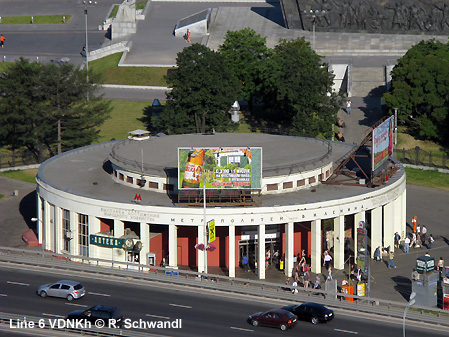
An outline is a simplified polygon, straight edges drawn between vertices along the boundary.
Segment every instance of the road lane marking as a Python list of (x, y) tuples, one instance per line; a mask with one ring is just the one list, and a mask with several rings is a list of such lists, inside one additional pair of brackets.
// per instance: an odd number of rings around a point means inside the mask
[(179, 307), (191, 309), (193, 307), (189, 306), (176, 304), (169, 304), (170, 306)]
[(92, 295), (101, 296), (109, 297), (112, 295), (108, 294), (98, 293), (92, 292), (88, 292), (88, 294)]
[(42, 315), (44, 316), (53, 317), (61, 318), (65, 318), (65, 316), (58, 315), (52, 314), (43, 313)]
[(87, 307), (87, 305), (72, 303), (66, 303), (64, 304), (69, 305), (81, 307)]
[(232, 327), (232, 326), (229, 328), (236, 330), (244, 331), (249, 332), (254, 332), (254, 330), (250, 329), (236, 327)]
[(9, 284), (11, 284), (25, 286), (30, 286), (30, 284), (17, 282), (9, 281), (6, 282)]
[(155, 315), (150, 314), (146, 314), (146, 316), (151, 317), (164, 319), (168, 319), (166, 320), (170, 319), (170, 317)]
[(340, 332), (348, 333), (353, 334), (358, 334), (358, 332), (345, 330), (339, 329), (334, 329), (335, 331)]

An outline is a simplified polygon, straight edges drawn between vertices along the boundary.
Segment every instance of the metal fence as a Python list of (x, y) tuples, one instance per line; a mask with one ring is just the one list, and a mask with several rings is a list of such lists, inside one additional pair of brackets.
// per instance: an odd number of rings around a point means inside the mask
[(44, 155), (38, 160), (34, 157), (30, 151), (25, 151), (23, 152), (12, 152), (1, 154), (0, 152), (0, 169), (6, 169), (10, 168), (12, 169), (17, 167), (37, 164), (41, 163), (51, 157), (48, 155)]
[(402, 164), (408, 164), (422, 166), (432, 167), (436, 168), (449, 169), (449, 156), (444, 153), (432, 153), (432, 151), (425, 151), (418, 146), (413, 149), (405, 150), (407, 149), (396, 149), (395, 157), (400, 160)]
[[(221, 275), (199, 273), (194, 271), (143, 265), (134, 263), (122, 262), (86, 257), (4, 247), (0, 247), (0, 262), (44, 267), (75, 272), (83, 272), (144, 281), (149, 281), (214, 290), (224, 293), (234, 293), (273, 299), (279, 299), (294, 302), (307, 302), (312, 301), (336, 308), (368, 313), (398, 318), (402, 318), (408, 302), (397, 302), (384, 299), (370, 298), (334, 292), (293, 286), (259, 280), (254, 280), (239, 278), (232, 278)], [(414, 321), (420, 321), (449, 327), (449, 312), (440, 309), (427, 307), (414, 307), (413, 311), (409, 311), (407, 317)], [(352, 302), (344, 299), (353, 298)]]

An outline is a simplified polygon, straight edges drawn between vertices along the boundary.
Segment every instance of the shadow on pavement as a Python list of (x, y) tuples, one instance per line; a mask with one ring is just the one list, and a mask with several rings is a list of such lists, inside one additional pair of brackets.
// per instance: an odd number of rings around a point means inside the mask
[(31, 218), (35, 217), (37, 213), (36, 206), (36, 192), (34, 191), (26, 195), (20, 202), (19, 207), (19, 211), (28, 227), (29, 228), (33, 230), (35, 232), (36, 236), (38, 235), (37, 230), (37, 223), (32, 221), (31, 222)]
[(412, 283), (410, 279), (402, 276), (396, 276), (392, 277), (392, 279), (396, 284), (394, 287), (395, 290), (399, 292), (404, 299), (408, 301), (409, 298), (412, 291)]

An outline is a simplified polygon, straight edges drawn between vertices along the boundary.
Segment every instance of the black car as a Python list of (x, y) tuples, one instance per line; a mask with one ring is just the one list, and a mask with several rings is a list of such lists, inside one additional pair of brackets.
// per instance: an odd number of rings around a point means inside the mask
[(103, 322), (105, 327), (120, 327), (123, 325), (124, 317), (121, 310), (119, 308), (112, 306), (108, 306), (98, 305), (85, 310), (80, 310), (72, 312), (68, 314), (67, 319), (71, 320), (75, 320), (80, 319), (89, 321), (95, 324), (96, 321), (99, 320)]
[(263, 326), (268, 326), (275, 327), (279, 328), (284, 331), (295, 326), (297, 323), (297, 317), (289, 311), (281, 309), (274, 309), (261, 313), (263, 312), (252, 314), (254, 315), (249, 316), (247, 321), (255, 327), (260, 325)]
[(322, 305), (317, 303), (310, 302), (299, 305), (286, 306), (281, 309), (287, 310), (291, 312), (296, 315), (297, 315), (298, 319), (303, 320), (309, 321), (313, 324), (317, 324), (320, 322), (329, 322), (334, 318), (334, 314), (333, 310), (329, 309)]

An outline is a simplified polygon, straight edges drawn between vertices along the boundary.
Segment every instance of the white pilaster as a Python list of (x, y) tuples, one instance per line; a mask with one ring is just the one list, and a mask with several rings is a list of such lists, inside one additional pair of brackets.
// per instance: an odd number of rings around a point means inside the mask
[[(113, 234), (115, 238), (119, 238), (123, 236), (124, 234), (124, 222), (120, 220), (114, 219), (114, 227)], [(120, 248), (112, 248), (113, 250), (113, 260), (121, 261), (125, 261), (128, 259), (124, 250)]]
[(361, 212), (354, 214), (354, 242), (353, 249), (354, 255), (354, 261), (358, 260), (357, 259), (357, 230), (360, 221), (365, 221), (366, 215), (365, 211), (361, 211)]
[(292, 222), (288, 222), (285, 226), (285, 255), (284, 272), (287, 277), (291, 277), (292, 276), (292, 272), (294, 265), (294, 223)]
[(265, 224), (260, 224), (258, 227), (258, 273), (259, 279), (265, 279)]
[(371, 210), (371, 257), (374, 258), (374, 252), (377, 247), (382, 246), (382, 207), (380, 206), (376, 208)]
[(49, 203), (45, 200), (43, 200), (43, 209), (42, 224), (44, 227), (43, 231), (43, 235), (44, 243), (43, 241), (44, 250), (51, 250), (50, 247), (51, 228), (52, 224), (50, 221), (50, 213), (49, 215), (50, 210)]
[(72, 238), (70, 241), (70, 254), (75, 255), (77, 251), (77, 248), (79, 244), (79, 240), (78, 221), (78, 213), (74, 212), (75, 211), (70, 211), (69, 220), (70, 218), (70, 227), (72, 234)]
[(54, 251), (56, 253), (61, 253), (61, 251), (63, 247), (63, 241), (64, 237), (62, 227), (62, 210), (59, 206), (55, 206), (54, 211), (55, 212), (54, 217)]
[(384, 246), (394, 250), (394, 228), (395, 230), (394, 221), (394, 215), (393, 217), (394, 212), (393, 208), (394, 202), (391, 202), (383, 206), (384, 210), (383, 215), (383, 233), (384, 237), (383, 238)]
[(176, 225), (170, 223), (169, 228), (168, 242), (169, 246), (169, 266), (172, 267), (177, 267), (177, 229)]
[(228, 257), (229, 259), (229, 277), (235, 277), (235, 267), (236, 269), (235, 260), (235, 226), (233, 225), (229, 225), (229, 233), (228, 237), (229, 243), (228, 241), (229, 249)]
[(147, 254), (150, 252), (150, 243), (149, 226), (147, 223), (141, 222), (140, 225), (140, 239), (142, 243), (142, 248), (140, 252), (140, 263), (145, 265), (148, 264)]
[(344, 242), (345, 238), (344, 227), (344, 216), (339, 216), (334, 219), (334, 268), (339, 270), (344, 269)]
[[(88, 232), (89, 236), (92, 234), (96, 234), (100, 232), (101, 228), (100, 220), (96, 216), (90, 215), (88, 217), (88, 228), (89, 228)], [(98, 257), (100, 253), (98, 252), (101, 248), (95, 245), (90, 245), (89, 243), (89, 256), (92, 257)]]
[[(198, 272), (201, 273), (205, 271), (204, 260), (204, 251), (197, 249), (197, 253), (198, 261), (197, 259)], [(198, 225), (197, 230), (198, 244), (204, 243), (204, 225)]]
[(37, 225), (38, 239), (39, 244), (41, 244), (42, 246), (43, 240), (43, 230), (44, 232), (43, 225), (43, 214), (42, 210), (43, 204), (42, 198), (38, 195), (37, 196), (37, 213), (36, 215), (38, 220), (36, 224)]
[(402, 216), (402, 196), (400, 196), (392, 202), (393, 206), (393, 226), (394, 228), (393, 233), (398, 232), (401, 237), (401, 240), (405, 239), (402, 235), (402, 228), (401, 224)]
[(314, 273), (321, 274), (321, 249), (322, 251), (321, 244), (322, 240), (321, 239), (321, 219), (312, 221), (311, 227), (311, 271)]
[(406, 190), (405, 188), (401, 197), (401, 205), (402, 203), (401, 210), (401, 228), (400, 226), (401, 234), (401, 238), (404, 239), (405, 239), (407, 233), (406, 228), (407, 219), (406, 212), (407, 207), (406, 204)]

